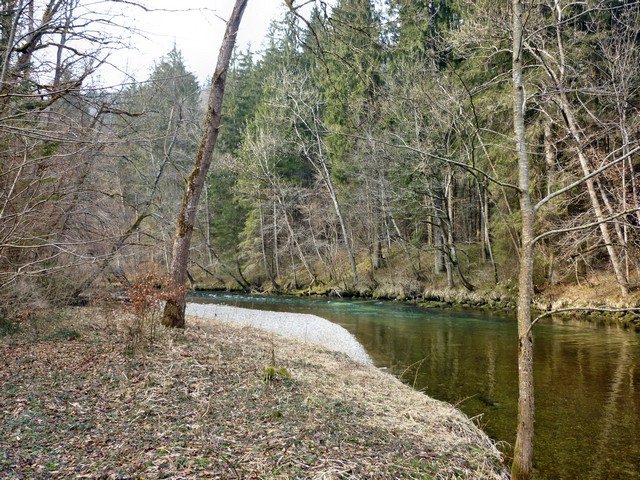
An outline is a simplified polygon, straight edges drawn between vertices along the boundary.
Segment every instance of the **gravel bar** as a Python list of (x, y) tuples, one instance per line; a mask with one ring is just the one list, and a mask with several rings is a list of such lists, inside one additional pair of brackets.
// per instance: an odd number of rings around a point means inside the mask
[(373, 364), (372, 360), (355, 337), (344, 328), (318, 316), (307, 314), (276, 312), (248, 309), (223, 305), (188, 303), (185, 314), (203, 318), (214, 318), (221, 321), (250, 326), (285, 336), (299, 339), (309, 343), (323, 346), (331, 350), (338, 351), (346, 354), (354, 360), (367, 364)]

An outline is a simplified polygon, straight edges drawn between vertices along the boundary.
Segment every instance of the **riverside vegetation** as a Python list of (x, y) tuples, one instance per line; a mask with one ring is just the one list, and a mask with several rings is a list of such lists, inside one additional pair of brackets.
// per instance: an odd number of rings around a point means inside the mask
[[(449, 301), (448, 296), (515, 304), (522, 242), (513, 131), (511, 12), (496, 0), (385, 1), (337, 0), (333, 9), (322, 10), (322, 1), (307, 19), (288, 9), (275, 19), (261, 50), (236, 50), (230, 61), (218, 141), (195, 221), (188, 275), (203, 286), (268, 291), (322, 291)], [(186, 65), (178, 45), (157, 62), (146, 77), (118, 88), (103, 87), (95, 80), (104, 65), (88, 60), (105, 56), (120, 43), (117, 38), (95, 38), (93, 27), (114, 22), (99, 11), (80, 11), (72, 0), (56, 0), (38, 25), (27, 9), (9, 8), (0, 26), (2, 100), (0, 104), (0, 239), (0, 315), (9, 320), (37, 307), (78, 300), (95, 282), (128, 284), (139, 270), (169, 270), (175, 226), (185, 180), (203, 134), (205, 88)], [(530, 30), (524, 50), (525, 146), (531, 158), (529, 191), (535, 211), (536, 242), (532, 278), (540, 306), (638, 306), (640, 198), (638, 180), (638, 24), (640, 4), (636, 1), (580, 3), (556, 0), (526, 5)], [(86, 38), (87, 50), (65, 48), (70, 38)], [(34, 62), (34, 51), (59, 61)]]

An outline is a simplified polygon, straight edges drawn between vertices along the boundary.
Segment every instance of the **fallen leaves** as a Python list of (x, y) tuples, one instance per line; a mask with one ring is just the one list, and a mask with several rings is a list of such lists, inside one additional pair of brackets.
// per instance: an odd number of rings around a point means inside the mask
[[(406, 414), (407, 404), (415, 405), (411, 391), (387, 375), (324, 350), (254, 330), (192, 319), (185, 333), (159, 330), (155, 345), (135, 355), (126, 355), (126, 327), (116, 318), (102, 318), (98, 309), (74, 309), (68, 325), (80, 335), (31, 338), (25, 333), (0, 340), (0, 439), (0, 477), (13, 479), (34, 478), (208, 478), (212, 479), (247, 478), (460, 478), (499, 478), (501, 471), (496, 452), (468, 425), (469, 438), (452, 436), (449, 422), (465, 422), (438, 405), (437, 415), (448, 415), (446, 419), (428, 422), (418, 413)], [(266, 366), (285, 369), (290, 375), (263, 380)], [(436, 408), (436, 403), (425, 402), (416, 409)], [(405, 407), (398, 404), (400, 398), (407, 398)], [(277, 352), (277, 365), (273, 364), (274, 348)]]

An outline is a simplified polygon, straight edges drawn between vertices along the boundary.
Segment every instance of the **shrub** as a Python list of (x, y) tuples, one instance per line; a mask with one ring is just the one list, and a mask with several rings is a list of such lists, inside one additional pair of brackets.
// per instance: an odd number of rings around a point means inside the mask
[(155, 343), (162, 316), (164, 304), (167, 300), (177, 298), (183, 294), (186, 286), (176, 286), (168, 276), (158, 276), (153, 270), (137, 276), (126, 290), (128, 300), (127, 309), (130, 314), (129, 320), (126, 326), (127, 336), (127, 351), (133, 352), (142, 347), (147, 347)]

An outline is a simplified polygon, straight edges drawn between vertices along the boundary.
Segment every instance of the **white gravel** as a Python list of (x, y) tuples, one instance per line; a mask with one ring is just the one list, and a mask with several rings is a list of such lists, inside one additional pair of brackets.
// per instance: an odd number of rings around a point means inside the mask
[(306, 342), (323, 346), (331, 350), (342, 352), (359, 362), (369, 364), (373, 363), (369, 356), (355, 337), (344, 328), (318, 316), (307, 314), (289, 313), (255, 310), (223, 305), (188, 303), (185, 314), (205, 318), (214, 318), (218, 320), (255, 327), (284, 336), (300, 339)]

